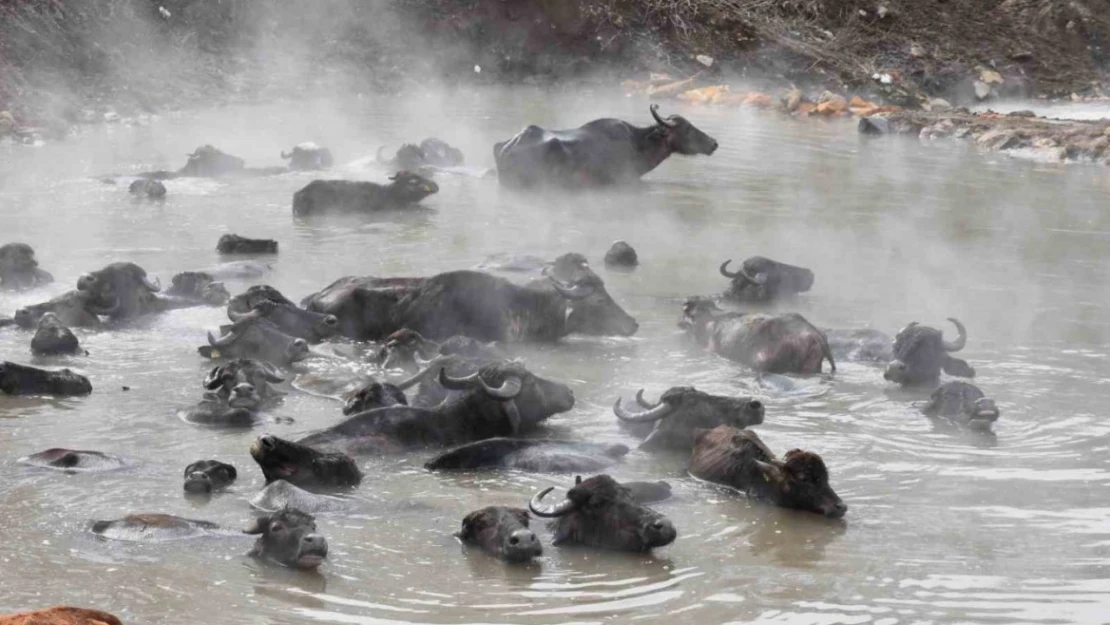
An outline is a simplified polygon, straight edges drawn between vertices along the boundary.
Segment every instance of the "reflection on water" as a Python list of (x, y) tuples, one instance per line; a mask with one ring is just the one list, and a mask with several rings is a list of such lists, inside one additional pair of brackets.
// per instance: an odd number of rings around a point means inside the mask
[[(295, 301), (344, 275), (419, 275), (476, 265), (491, 253), (586, 253), (613, 295), (642, 325), (635, 338), (574, 337), (555, 346), (513, 346), (533, 371), (573, 386), (577, 407), (548, 424), (550, 436), (636, 444), (616, 423), (611, 403), (642, 388), (650, 399), (677, 385), (764, 399), (768, 412), (759, 434), (777, 454), (799, 446), (824, 455), (835, 488), (851, 509), (844, 523), (767, 507), (688, 477), (681, 455), (632, 452), (612, 471), (618, 479), (667, 479), (676, 497), (657, 506), (680, 530), (677, 542), (650, 555), (555, 548), (543, 521), (532, 522), (546, 549), (536, 565), (511, 568), (453, 538), (466, 512), (487, 505), (523, 505), (537, 489), (572, 484), (573, 476), (514, 474), (430, 475), (421, 468), (430, 453), (359, 460), (367, 477), (341, 510), (318, 515), (332, 552), (318, 575), (266, 566), (245, 557), (251, 539), (216, 538), (149, 545), (98, 540), (87, 532), (89, 520), (160, 511), (241, 528), (263, 480), (246, 449), (261, 432), (290, 436), (337, 422), (342, 405), (333, 398), (376, 369), (349, 361), (350, 347), (319, 346), (320, 358), (297, 365), (297, 385), (264, 423), (249, 431), (210, 430), (183, 423), (176, 411), (197, 402), (209, 364), (195, 353), (208, 331), (227, 321), (221, 309), (186, 309), (105, 331), (77, 330), (88, 357), (31, 359), (27, 331), (0, 329), (2, 358), (74, 368), (90, 376), (96, 389), (89, 398), (57, 400), (0, 397), (0, 525), (7, 534), (0, 611), (62, 603), (101, 607), (137, 623), (646, 623), (1102, 623), (1107, 612), (1110, 518), (1105, 499), (1110, 429), (1103, 404), (1110, 384), (1107, 179), (1102, 169), (1025, 163), (975, 154), (957, 143), (921, 147), (914, 141), (860, 141), (849, 124), (802, 123), (743, 111), (677, 108), (722, 145), (712, 158), (672, 158), (636, 189), (544, 198), (510, 192), (485, 179), (446, 175), (424, 211), (400, 218), (294, 220), (290, 195), (315, 176), (301, 173), (251, 180), (170, 180), (164, 202), (138, 202), (90, 175), (176, 167), (197, 144), (212, 143), (259, 166), (277, 164), (279, 151), (305, 139), (328, 145), (341, 163), (333, 175), (381, 181), (385, 175), (365, 159), (380, 145), (438, 136), (462, 147), (472, 167), (491, 165), (491, 145), (532, 122), (567, 128), (603, 113), (647, 123), (647, 104), (518, 91), (379, 101), (319, 102), (227, 109), (163, 118), (146, 127), (102, 127), (70, 142), (29, 149), (0, 146), (0, 240), (29, 242), (59, 282), (36, 293), (0, 294), (0, 315), (71, 289), (81, 273), (121, 259), (136, 262), (166, 282), (176, 272), (216, 265), (215, 240), (225, 232), (279, 240), (282, 250), (266, 280)], [(787, 305), (820, 326), (895, 331), (913, 320), (940, 327), (953, 315), (969, 327), (966, 357), (1003, 413), (993, 438), (940, 427), (918, 413), (926, 394), (889, 388), (876, 365), (840, 363), (836, 376), (764, 380), (682, 342), (675, 324), (684, 297), (723, 291), (719, 263), (758, 254), (814, 268), (814, 291)], [(17, 459), (52, 446), (102, 450), (130, 462), (120, 472), (68, 474), (24, 466)], [(231, 488), (206, 500), (181, 496), (181, 470), (202, 457), (232, 462), (241, 476)], [(615, 238), (633, 243), (643, 264), (632, 274), (605, 272), (599, 259)], [(254, 282), (230, 279), (233, 293)]]

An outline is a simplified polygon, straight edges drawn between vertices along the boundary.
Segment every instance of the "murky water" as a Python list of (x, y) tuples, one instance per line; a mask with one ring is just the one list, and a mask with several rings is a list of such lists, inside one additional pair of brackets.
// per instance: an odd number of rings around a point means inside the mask
[[(1110, 620), (1110, 423), (1105, 407), (1110, 388), (1110, 214), (1104, 208), (1110, 180), (1105, 168), (1032, 164), (975, 152), (964, 145), (860, 140), (851, 124), (797, 122), (767, 114), (690, 108), (680, 111), (721, 142), (714, 157), (672, 158), (635, 190), (544, 199), (501, 190), (493, 180), (445, 176), (426, 213), (378, 221), (294, 221), (290, 195), (314, 176), (298, 174), (239, 181), (170, 181), (164, 203), (139, 202), (88, 175), (178, 166), (195, 146), (209, 141), (255, 165), (277, 164), (277, 152), (305, 139), (328, 145), (343, 166), (335, 176), (381, 180), (385, 174), (357, 160), (388, 144), (436, 135), (461, 146), (474, 165), (493, 165), (490, 146), (531, 122), (566, 128), (604, 114), (647, 123), (647, 103), (517, 92), (234, 108), (160, 119), (142, 127), (103, 127), (67, 143), (35, 149), (0, 147), (0, 240), (29, 242), (59, 282), (35, 293), (0, 296), (2, 314), (73, 287), (79, 274), (117, 260), (135, 261), (159, 277), (216, 264), (215, 241), (224, 232), (279, 239), (282, 250), (267, 281), (296, 300), (344, 275), (418, 275), (475, 265), (488, 254), (584, 252), (642, 328), (633, 339), (570, 339), (557, 345), (515, 347), (535, 372), (571, 384), (579, 401), (575, 409), (548, 422), (552, 436), (633, 443), (617, 426), (610, 405), (645, 386), (649, 398), (676, 384), (741, 395), (754, 388), (751, 373), (680, 341), (675, 324), (683, 297), (724, 290), (717, 264), (757, 253), (815, 269), (816, 288), (790, 306), (822, 326), (878, 328), (892, 333), (911, 320), (946, 328), (944, 317), (958, 316), (970, 329), (966, 356), (1003, 412), (995, 440), (936, 429), (912, 406), (922, 396), (893, 391), (875, 366), (843, 363), (833, 381), (801, 380), (793, 393), (767, 395), (767, 420), (757, 431), (775, 451), (804, 447), (824, 455), (835, 488), (851, 508), (843, 523), (757, 504), (686, 478), (683, 458), (633, 453), (612, 472), (619, 479), (667, 479), (678, 496), (656, 507), (674, 519), (680, 538), (651, 556), (551, 548), (531, 567), (512, 567), (461, 547), (451, 535), (466, 512), (487, 504), (522, 505), (540, 487), (570, 484), (574, 477), (524, 474), (432, 475), (421, 469), (428, 454), (360, 460), (366, 476), (350, 512), (319, 516), (333, 552), (317, 575), (262, 565), (244, 556), (251, 539), (222, 537), (157, 544), (106, 543), (86, 532), (88, 520), (160, 511), (241, 527), (252, 515), (247, 501), (263, 484), (247, 446), (261, 432), (292, 435), (339, 421), (339, 403), (294, 392), (272, 414), (296, 420), (243, 431), (214, 431), (183, 423), (174, 412), (198, 400), (207, 363), (194, 350), (225, 317), (222, 309), (184, 309), (107, 332), (79, 332), (89, 357), (34, 360), (26, 331), (0, 330), (3, 359), (80, 368), (96, 387), (87, 399), (0, 399), (0, 611), (67, 603), (109, 609), (129, 623), (727, 623), (1102, 623)], [(135, 465), (122, 473), (68, 475), (29, 469), (15, 459), (55, 445), (126, 455)], [(241, 471), (237, 484), (204, 504), (184, 499), (180, 483), (184, 465), (204, 457), (233, 462)], [(632, 275), (604, 272), (600, 256), (617, 237), (637, 247), (644, 264)], [(300, 370), (351, 371), (355, 365), (316, 362)]]

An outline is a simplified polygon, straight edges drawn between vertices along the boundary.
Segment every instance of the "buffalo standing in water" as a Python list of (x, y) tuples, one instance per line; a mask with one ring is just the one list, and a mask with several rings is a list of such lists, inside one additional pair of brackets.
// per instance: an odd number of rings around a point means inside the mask
[(244, 529), (244, 533), (254, 534), (259, 536), (248, 555), (298, 569), (317, 569), (328, 556), (328, 544), (324, 536), (318, 533), (314, 516), (293, 508), (286, 508), (257, 518), (254, 523)]
[(968, 429), (985, 432), (990, 431), (992, 424), (1000, 417), (1000, 412), (993, 400), (985, 396), (977, 386), (961, 381), (950, 381), (937, 388), (932, 394), (928, 402), (923, 408), (923, 412), (931, 418), (941, 418)]
[(408, 171), (401, 171), (388, 179), (392, 182), (385, 185), (363, 181), (337, 180), (314, 180), (293, 195), (293, 214), (299, 216), (317, 215), (330, 213), (365, 214), (409, 208), (439, 191), (438, 185), (430, 179)]
[(767, 501), (782, 507), (819, 513), (831, 518), (841, 518), (848, 509), (828, 483), (828, 471), (821, 457), (814, 453), (796, 449), (788, 452), (782, 460), (778, 459), (754, 432), (721, 425), (711, 430), (700, 430), (695, 433), (695, 443), (690, 464), (690, 474), (698, 478), (736, 488), (754, 498)]
[(798, 313), (776, 315), (757, 313), (722, 312), (713, 302), (705, 298), (689, 298), (685, 304), (679, 326), (692, 334), (698, 345), (727, 358), (762, 372), (812, 374), (821, 372), (823, 361), (828, 359), (832, 373), (837, 369), (825, 335)]
[(670, 519), (638, 502), (632, 490), (620, 484), (608, 475), (598, 475), (585, 480), (577, 478), (576, 485), (567, 492), (563, 501), (554, 505), (544, 504), (542, 500), (555, 487), (550, 487), (535, 495), (529, 503), (529, 508), (536, 516), (554, 519), (550, 527), (555, 533), (553, 545), (579, 545), (624, 551), (643, 552), (670, 544), (678, 535)]
[(302, 303), (309, 310), (332, 314), (339, 318), (340, 333), (357, 340), (379, 340), (403, 328), (409, 328), (432, 340), (443, 340), (455, 335), (462, 335), (485, 341), (554, 341), (572, 333), (631, 336), (639, 326), (608, 294), (601, 279), (592, 274), (575, 284), (565, 284), (551, 277), (551, 290), (519, 286), (504, 279), (480, 272), (463, 270), (443, 273), (427, 278), (342, 278), (320, 292), (306, 298)]
[(455, 535), (464, 543), (477, 546), (485, 551), (510, 562), (526, 562), (542, 554), (542, 545), (529, 527), (530, 518), (527, 510), (500, 506), (490, 506), (470, 513), (463, 519), (461, 530)]
[(946, 341), (939, 330), (913, 322), (904, 328), (895, 336), (893, 351), (894, 358), (888, 365), (884, 373), (884, 379), (906, 386), (929, 386), (937, 384), (942, 370), (950, 375), (971, 378), (975, 377), (975, 371), (966, 361), (951, 356), (950, 353), (959, 351), (966, 345), (967, 337), (966, 329), (957, 319), (949, 318), (958, 331), (957, 341)]
[(54, 282), (51, 274), (39, 268), (33, 249), (29, 245), (22, 243), (11, 243), (0, 246), (0, 290), (20, 290), (33, 288)]
[(658, 114), (658, 104), (649, 107), (656, 124), (641, 128), (617, 119), (598, 119), (574, 129), (550, 131), (531, 124), (510, 140), (495, 144), (494, 153), (500, 182), (504, 185), (524, 188), (547, 185), (571, 189), (584, 186), (601, 186), (636, 182), (674, 153), (686, 155), (711, 155), (718, 147), (717, 141), (697, 128), (682, 116), (674, 115), (664, 118)]
[(656, 405), (644, 401), (642, 388), (636, 395), (637, 402), (646, 410), (637, 413), (625, 410), (619, 397), (613, 408), (615, 414), (624, 423), (636, 426), (650, 428), (640, 448), (648, 450), (665, 449), (688, 451), (694, 446), (694, 432), (698, 429), (710, 429), (719, 425), (727, 425), (738, 428), (744, 428), (763, 423), (764, 407), (762, 402), (751, 397), (728, 397), (713, 395), (699, 391), (692, 387), (674, 387), (664, 393)]
[(746, 303), (769, 302), (810, 290), (815, 279), (812, 270), (779, 262), (760, 256), (754, 256), (745, 260), (739, 269), (734, 272), (728, 271), (729, 260), (725, 261), (719, 268), (721, 275), (732, 280), (732, 284), (723, 295), (725, 299)]

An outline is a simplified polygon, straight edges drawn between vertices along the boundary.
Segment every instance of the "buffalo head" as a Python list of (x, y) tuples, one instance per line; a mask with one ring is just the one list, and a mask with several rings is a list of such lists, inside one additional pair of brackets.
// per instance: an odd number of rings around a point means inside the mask
[(555, 290), (567, 300), (566, 313), (566, 328), (569, 333), (578, 333), (592, 335), (608, 335), (631, 336), (638, 330), (638, 323), (614, 301), (605, 288), (603, 280), (591, 271), (574, 284), (567, 284), (560, 281), (553, 276), (548, 277)]
[(0, 246), (0, 288), (7, 289), (24, 289), (52, 282), (53, 278), (50, 274), (38, 268), (38, 264), (33, 249), (29, 245), (22, 243), (11, 243)]
[(215, 460), (202, 460), (189, 464), (184, 471), (184, 490), (189, 493), (204, 494), (225, 488), (237, 479), (237, 471), (234, 466)]
[(303, 339), (290, 336), (268, 321), (259, 317), (257, 313), (252, 313), (242, 317), (228, 328), (226, 333), (217, 338), (209, 331), (208, 336), (209, 346), (203, 346), (197, 349), (203, 356), (211, 358), (227, 357), (232, 358), (253, 358), (281, 365), (287, 365), (305, 358), (310, 354), (307, 342)]
[(201, 303), (211, 306), (222, 306), (229, 301), (230, 295), (223, 283), (217, 281), (209, 274), (205, 272), (187, 271), (175, 275), (172, 279), (171, 286), (166, 290), (166, 295), (179, 297), (193, 303)]
[(465, 377), (451, 377), (443, 367), (439, 368), (439, 383), (448, 390), (465, 391), (481, 390), (485, 395), (500, 402), (514, 434), (537, 424), (555, 414), (570, 410), (575, 404), (574, 394), (566, 385), (536, 376), (517, 361), (500, 361), (482, 366), (477, 372)]
[(711, 299), (703, 297), (690, 297), (684, 303), (683, 310), (678, 323), (678, 327), (692, 334), (700, 345), (704, 345), (708, 342), (715, 316), (723, 312)]
[(732, 280), (732, 284), (726, 292), (725, 297), (748, 302), (766, 302), (808, 291), (813, 286), (814, 276), (812, 270), (779, 262), (760, 256), (747, 258), (736, 271), (729, 271), (728, 266), (732, 260), (726, 260), (719, 268), (721, 275)]
[(631, 490), (621, 485), (608, 475), (598, 475), (583, 481), (579, 476), (575, 486), (568, 491), (563, 501), (554, 505), (544, 504), (542, 500), (554, 487), (549, 487), (534, 496), (528, 505), (532, 513), (540, 517), (555, 519), (551, 526), (555, 534), (554, 545), (575, 544), (617, 550), (643, 552), (669, 544), (675, 540), (677, 533), (671, 521), (659, 513), (638, 503)]
[(131, 262), (120, 262), (111, 264), (99, 270), (80, 276), (77, 285), (77, 289), (88, 294), (86, 309), (98, 315), (103, 315), (118, 319), (129, 318), (157, 311), (158, 307), (156, 294), (161, 288), (160, 284), (149, 279), (145, 270)]
[(650, 106), (650, 111), (657, 124), (663, 129), (667, 147), (672, 152), (676, 152), (683, 155), (695, 155), (699, 154), (710, 155), (717, 149), (718, 145), (717, 141), (696, 127), (682, 116), (678, 115), (672, 115), (666, 118), (659, 116), (657, 103)]
[(389, 178), (390, 184), (386, 186), (389, 197), (399, 206), (418, 203), (427, 197), (438, 192), (439, 188), (435, 182), (418, 174), (403, 169)]
[(210, 391), (217, 391), (219, 396), (226, 400), (230, 399), (235, 389), (244, 384), (249, 385), (260, 397), (264, 401), (275, 399), (283, 394), (271, 386), (272, 383), (280, 383), (284, 381), (284, 377), (269, 363), (248, 359), (238, 359), (226, 364), (214, 367), (207, 375), (204, 381), (204, 387)]
[(289, 441), (270, 435), (262, 435), (251, 445), (250, 453), (262, 471), (268, 483), (281, 479), (303, 488), (356, 486), (361, 482), (362, 474), (353, 460), (344, 454), (338, 453), (321, 452), (306, 445)]
[(314, 517), (294, 508), (285, 508), (258, 518), (251, 525), (244, 529), (244, 533), (259, 536), (249, 555), (270, 560), (286, 566), (303, 569), (314, 569), (320, 566), (328, 555), (328, 545), (324, 536), (318, 534)]
[(905, 386), (922, 386), (936, 384), (942, 370), (951, 375), (970, 378), (975, 376), (974, 369), (965, 361), (948, 355), (960, 350), (966, 345), (967, 336), (965, 327), (956, 319), (948, 318), (956, 327), (958, 334), (957, 341), (946, 341), (939, 330), (913, 322), (904, 328), (895, 336), (893, 350), (894, 358), (888, 365), (884, 373), (884, 378)]
[(751, 397), (729, 397), (713, 395), (699, 391), (692, 387), (674, 387), (665, 392), (658, 403), (650, 404), (643, 399), (643, 388), (636, 395), (637, 401), (644, 410), (635, 412), (626, 410), (619, 398), (613, 408), (617, 417), (626, 423), (655, 426), (640, 448), (655, 449), (667, 448), (687, 451), (692, 448), (696, 429), (710, 429), (719, 425), (725, 425), (740, 428), (761, 424), (764, 418), (764, 406), (762, 402)]
[(252, 314), (270, 322), (285, 334), (312, 342), (318, 342), (335, 335), (338, 328), (338, 319), (333, 315), (314, 312), (303, 309), (294, 305), (267, 299), (254, 302), (250, 312), (241, 313), (229, 307), (228, 316), (233, 321), (238, 321)]
[(529, 527), (530, 520), (528, 510), (498, 506), (491, 506), (470, 513), (462, 520), (462, 529), (455, 535), (465, 543), (475, 545), (498, 557), (511, 562), (526, 562), (542, 554), (542, 545)]

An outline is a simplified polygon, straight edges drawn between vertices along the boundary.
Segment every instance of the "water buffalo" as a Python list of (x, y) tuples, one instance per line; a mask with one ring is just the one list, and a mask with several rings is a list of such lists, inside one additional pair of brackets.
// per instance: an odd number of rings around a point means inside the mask
[(214, 367), (206, 376), (203, 385), (207, 390), (216, 392), (222, 398), (226, 400), (230, 399), (235, 389), (244, 383), (251, 386), (263, 403), (272, 403), (285, 394), (274, 388), (271, 384), (283, 382), (285, 378), (269, 363), (246, 358), (242, 358)]
[(780, 461), (754, 432), (722, 425), (709, 430), (697, 430), (690, 465), (690, 474), (701, 479), (735, 488), (756, 499), (767, 501), (782, 507), (819, 513), (831, 518), (840, 518), (846, 513), (847, 507), (829, 485), (827, 468), (820, 456), (815, 453), (796, 449), (788, 451)]
[(119, 618), (109, 613), (98, 610), (66, 606), (57, 606), (31, 612), (16, 613), (0, 615), (0, 625), (123, 625)]
[(206, 272), (188, 271), (177, 274), (172, 278), (171, 285), (164, 293), (168, 297), (183, 300), (183, 305), (190, 306), (222, 306), (230, 300), (230, 294), (222, 282), (216, 281), (212, 275)]
[(721, 425), (743, 428), (761, 424), (764, 419), (764, 406), (762, 402), (751, 397), (728, 397), (708, 394), (691, 387), (673, 387), (662, 395), (659, 402), (653, 405), (643, 400), (643, 388), (636, 395), (637, 402), (647, 410), (636, 413), (625, 410), (619, 397), (612, 410), (623, 423), (653, 425), (640, 447), (647, 450), (666, 449), (689, 451), (694, 445), (694, 432), (698, 429), (709, 429)]
[(54, 282), (53, 275), (39, 268), (32, 246), (22, 243), (11, 243), (0, 246), (0, 290), (20, 290), (33, 288)]
[(216, 250), (219, 254), (278, 254), (278, 241), (267, 239), (253, 239), (234, 234), (226, 234), (221, 236), (217, 243)]
[(699, 346), (758, 371), (772, 373), (794, 373), (809, 374), (821, 372), (823, 361), (828, 359), (832, 373), (836, 371), (836, 365), (825, 335), (797, 312), (778, 315), (755, 313), (722, 312), (710, 299), (694, 297), (686, 300), (679, 326), (691, 334)]
[(286, 508), (257, 518), (244, 532), (259, 536), (248, 555), (298, 569), (314, 569), (319, 567), (328, 556), (328, 545), (325, 537), (318, 533), (314, 516), (293, 508)]
[(575, 473), (600, 471), (613, 465), (629, 451), (628, 447), (620, 444), (608, 445), (568, 441), (526, 440), (499, 437), (479, 441), (461, 446), (439, 455), (425, 463), (425, 468), (433, 471), (506, 469), (542, 473)]
[(97, 451), (77, 450), (62, 448), (53, 448), (21, 458), (20, 462), (32, 466), (70, 472), (101, 472), (122, 469), (128, 464), (123, 458)]
[(971, 378), (975, 376), (975, 371), (967, 362), (949, 355), (962, 349), (966, 344), (967, 336), (966, 329), (957, 319), (949, 318), (958, 331), (957, 341), (946, 341), (939, 330), (913, 322), (897, 333), (894, 340), (893, 351), (894, 357), (887, 366), (884, 375), (884, 379), (906, 386), (927, 386), (937, 384), (941, 370), (954, 376)]
[(433, 171), (440, 168), (457, 167), (464, 164), (464, 157), (461, 151), (436, 138), (429, 138), (422, 141), (419, 145), (405, 144), (400, 148), (392, 159), (386, 159), (382, 153), (385, 149), (384, 145), (376, 152), (377, 163), (392, 170)]
[[(493, 343), (487, 343), (463, 336), (453, 336), (440, 343), (424, 339), (419, 333), (406, 329), (390, 334), (378, 355), (383, 367), (407, 367), (414, 365), (422, 369), (434, 358), (439, 358), (449, 374), (455, 377), (472, 375), (484, 365), (507, 359), (507, 354)], [(419, 387), (411, 405), (428, 408), (436, 406), (446, 399), (449, 391), (441, 386), (435, 376), (425, 376), (419, 380)], [(408, 390), (406, 385), (401, 390)]]
[(463, 543), (476, 546), (487, 552), (510, 562), (526, 562), (542, 554), (542, 545), (529, 527), (530, 516), (527, 510), (500, 506), (491, 506), (469, 513), (463, 520), (461, 529), (456, 535)]
[(201, 460), (189, 464), (184, 471), (184, 491), (189, 493), (200, 494), (212, 493), (214, 491), (224, 489), (237, 479), (237, 471), (234, 466), (215, 460)]
[(309, 354), (308, 343), (302, 339), (289, 336), (272, 323), (257, 316), (247, 315), (227, 328), (221, 337), (217, 338), (209, 331), (208, 338), (209, 345), (198, 347), (198, 353), (207, 358), (244, 358), (255, 359), (285, 366), (306, 358)]
[(606, 266), (612, 269), (630, 270), (635, 268), (639, 263), (637, 254), (634, 248), (626, 242), (622, 240), (617, 240), (605, 254), (603, 261)]
[(90, 293), (75, 290), (71, 290), (45, 302), (21, 308), (15, 311), (13, 322), (23, 329), (34, 329), (44, 314), (48, 312), (54, 313), (63, 325), (75, 327), (96, 327), (100, 325), (100, 319), (94, 310), (100, 310), (93, 306), (91, 311), (89, 307)]
[(210, 145), (204, 145), (195, 149), (193, 153), (188, 155), (186, 165), (181, 169), (177, 171), (175, 177), (220, 177), (228, 175), (244, 173), (245, 167), (245, 161), (240, 158), (227, 154)]
[(171, 515), (154, 513), (129, 514), (119, 519), (94, 521), (91, 527), (92, 532), (106, 539), (124, 541), (154, 541), (158, 542), (229, 533), (214, 522), (184, 518)]
[(295, 508), (308, 513), (324, 512), (341, 510), (349, 507), (348, 501), (335, 496), (313, 493), (300, 488), (284, 480), (276, 480), (268, 484), (250, 500), (250, 506), (263, 511), (272, 512), (287, 508)]
[(293, 195), (293, 213), (299, 216), (316, 215), (328, 213), (371, 213), (403, 209), (414, 205), (439, 191), (438, 184), (424, 177), (407, 171), (401, 171), (388, 179), (392, 182), (385, 185), (363, 181), (337, 180), (314, 180)]
[(656, 547), (666, 546), (675, 540), (677, 532), (670, 520), (636, 500), (632, 491), (604, 473), (585, 480), (577, 477), (576, 485), (567, 492), (563, 501), (555, 505), (545, 505), (541, 499), (555, 488), (550, 487), (536, 494), (529, 503), (529, 508), (536, 516), (555, 519), (550, 526), (555, 534), (553, 544), (557, 546), (574, 544), (616, 550), (646, 552)]
[(442, 404), (431, 409), (408, 406), (390, 406), (354, 415), (339, 424), (298, 439), (303, 444), (325, 446), (340, 446), (353, 452), (392, 452), (413, 448), (454, 445), (502, 436), (511, 436), (531, 428), (555, 414), (567, 411), (574, 406), (574, 394), (565, 385), (535, 376), (518, 362), (508, 361), (488, 364), (472, 375), (464, 378), (452, 378), (442, 369), (442, 362), (436, 361), (415, 377), (426, 376), (438, 371), (440, 384), (449, 390), (464, 391), (454, 395)]
[(111, 263), (100, 270), (85, 274), (78, 280), (77, 289), (89, 295), (84, 308), (93, 313), (106, 316), (113, 320), (122, 320), (165, 311), (174, 308), (198, 305), (196, 302), (160, 297), (158, 293), (162, 287), (157, 281), (153, 282), (148, 279), (146, 271), (136, 264), (128, 262)]
[(75, 354), (81, 352), (78, 339), (70, 329), (63, 325), (55, 313), (47, 312), (40, 318), (36, 332), (31, 341), (31, 349), (34, 354), (41, 355), (60, 355)]
[(288, 168), (295, 171), (305, 171), (320, 170), (330, 168), (333, 163), (333, 157), (328, 148), (319, 146), (311, 142), (303, 142), (293, 147), (289, 153), (281, 152), (281, 158), (289, 161)]
[(634, 182), (655, 168), (674, 153), (686, 155), (711, 155), (719, 144), (680, 115), (673, 115), (665, 119), (658, 114), (658, 105), (652, 104), (650, 110), (656, 124), (642, 128), (615, 119), (598, 119), (574, 129), (550, 131), (534, 125), (528, 126), (513, 138), (494, 144), (494, 156), (501, 185), (524, 188), (547, 185), (569, 188), (610, 185)]
[(745, 260), (737, 271), (731, 273), (727, 268), (731, 260), (726, 260), (719, 268), (721, 275), (733, 281), (730, 286), (722, 296), (728, 300), (747, 303), (770, 302), (810, 290), (815, 279), (812, 270), (779, 262), (760, 256), (754, 256)]
[[(284, 333), (297, 338), (301, 338), (311, 343), (317, 343), (335, 335), (338, 328), (338, 320), (335, 316), (306, 310), (297, 306), (270, 286), (252, 286), (248, 292), (237, 296), (230, 301), (228, 308), (228, 317), (235, 323), (251, 315), (269, 321)], [(276, 295), (273, 299), (267, 295)]]
[(263, 400), (253, 385), (246, 383), (241, 383), (232, 388), (228, 397), (223, 397), (217, 392), (206, 392), (200, 402), (193, 407), (180, 413), (186, 422), (203, 425), (233, 427), (249, 427), (255, 425), (260, 417), (259, 412)]
[(924, 413), (931, 418), (942, 418), (969, 429), (980, 431), (990, 431), (992, 424), (1000, 417), (1000, 412), (993, 400), (985, 396), (977, 386), (961, 381), (951, 381), (942, 385), (934, 391), (923, 409)]
[(88, 395), (93, 391), (89, 379), (66, 368), (56, 371), (46, 370), (5, 361), (0, 363), (0, 391), (10, 395), (34, 395), (73, 396)]
[(372, 379), (349, 393), (346, 397), (342, 413), (348, 416), (380, 408), (392, 406), (407, 406), (408, 402), (403, 389), (397, 385), (386, 383), (384, 384)]
[(132, 195), (153, 198), (163, 198), (167, 192), (165, 185), (160, 181), (155, 179), (142, 177), (131, 182), (128, 188), (128, 192)]
[(342, 453), (326, 452), (317, 451), (306, 444), (292, 442), (270, 435), (262, 435), (251, 445), (250, 453), (263, 472), (267, 483), (281, 479), (304, 488), (332, 488), (357, 486), (361, 482), (362, 474), (355, 462), (348, 456)]
[(869, 329), (833, 329), (821, 328), (825, 334), (834, 357), (839, 361), (873, 362), (887, 364), (893, 359), (893, 339), (887, 334), (877, 330)]

